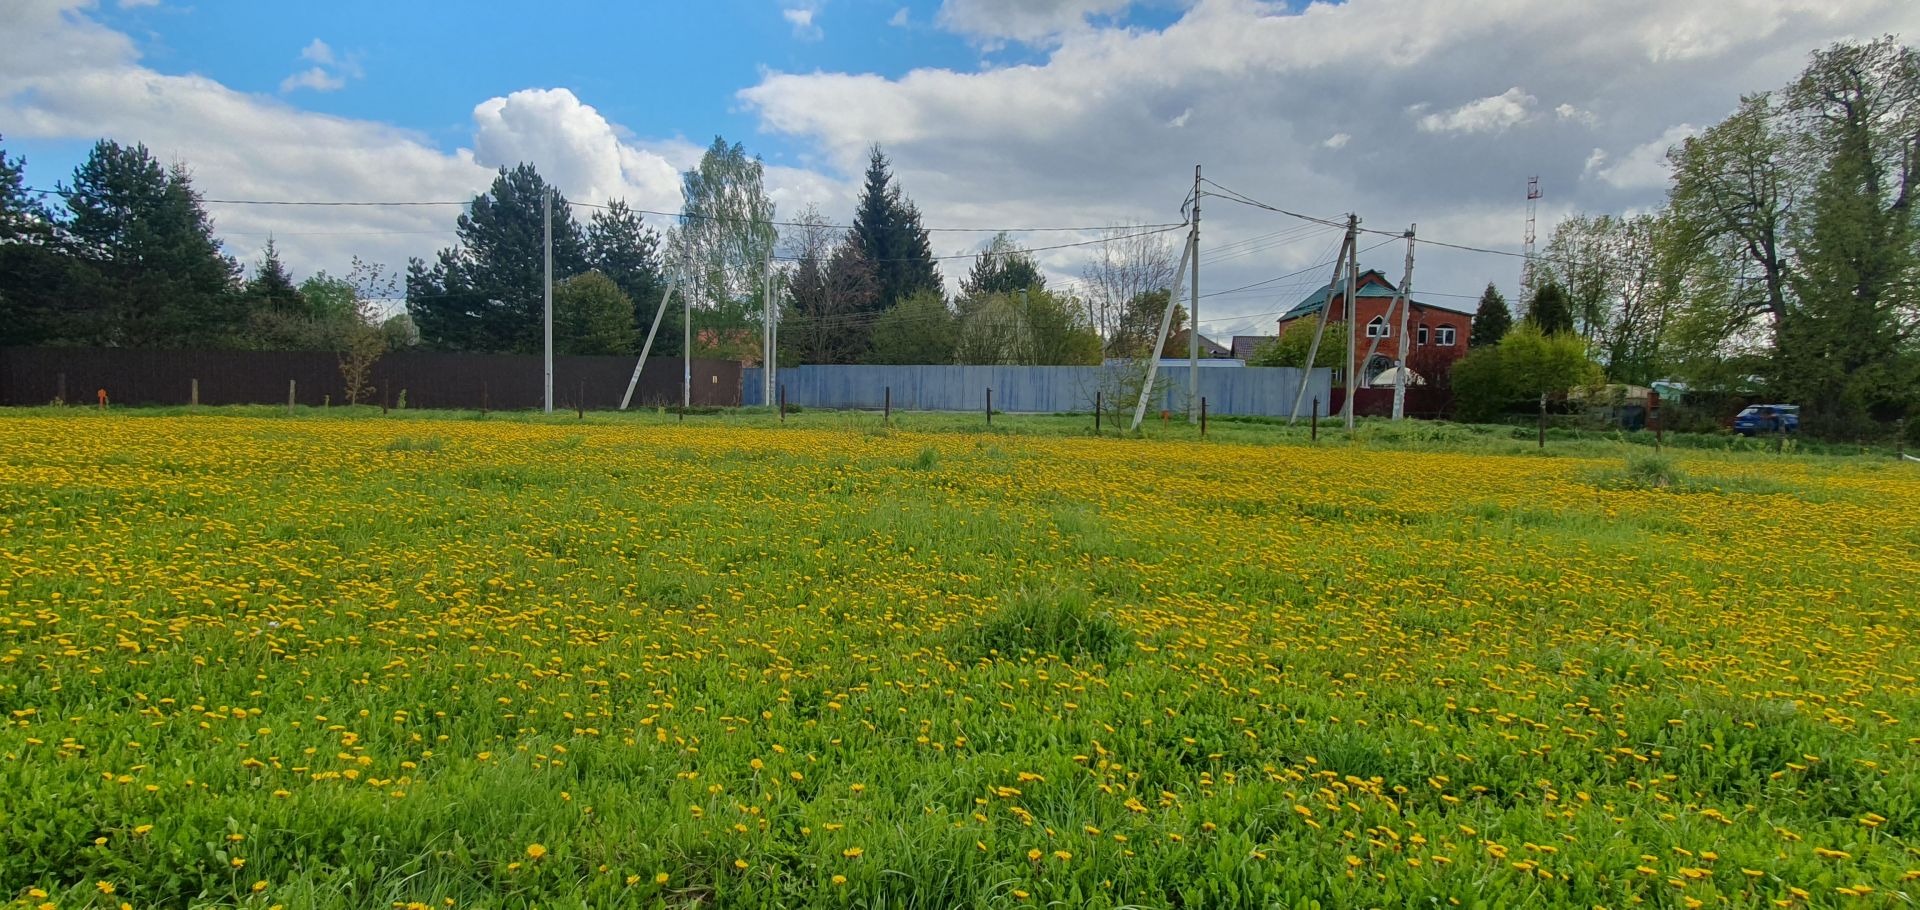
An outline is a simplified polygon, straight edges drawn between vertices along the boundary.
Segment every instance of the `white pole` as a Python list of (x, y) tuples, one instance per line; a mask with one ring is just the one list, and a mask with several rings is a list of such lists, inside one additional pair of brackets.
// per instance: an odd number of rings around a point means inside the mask
[(1353, 222), (1350, 217), (1348, 229), (1334, 263), (1334, 270), (1329, 282), (1314, 335), (1297, 389), (1294, 403), (1290, 413), (1289, 425), (1297, 421), (1298, 413), (1306, 397), (1307, 387), (1317, 360), (1317, 353), (1329, 319), (1334, 293), (1345, 265), (1348, 251), (1355, 240)]
[(1174, 309), (1179, 299), (1183, 280), (1186, 275), (1189, 259), (1195, 251), (1195, 245), (1191, 231), (1185, 244), (1180, 261), (1173, 274), (1173, 284), (1169, 291), (1169, 299), (1153, 347), (1148, 353), (1148, 369), (1130, 429), (1138, 429), (1143, 419), (1153, 389), (1160, 357), (1168, 336)]
[(670, 276), (666, 289), (651, 325), (628, 386), (620, 404), (620, 410), (627, 410), (647, 359), (656, 334), (663, 319), (664, 311), (669, 304), (677, 283), (677, 276)]
[(770, 340), (768, 355), (769, 387), (771, 395), (777, 396), (779, 385), (777, 380), (778, 368), (778, 335), (780, 310), (778, 301), (781, 293), (781, 275), (777, 272), (773, 272), (770, 277), (771, 321), (769, 330)]
[(770, 407), (774, 405), (774, 383), (772, 357), (773, 307), (772, 298), (772, 252), (770, 248), (763, 272), (763, 364), (763, 404)]
[(1194, 246), (1191, 261), (1192, 275), (1190, 292), (1189, 336), (1189, 373), (1187, 409), (1190, 424), (1198, 422), (1200, 310), (1198, 289), (1200, 264), (1198, 248), (1200, 224), (1201, 166), (1196, 164), (1192, 215), (1191, 242)]
[(553, 296), (552, 222), (552, 188), (548, 187), (543, 199), (544, 243), (544, 290), (543, 294), (544, 312), (544, 411), (550, 415), (554, 409)]
[[(1357, 242), (1349, 246), (1344, 303), (1347, 325), (1345, 332), (1347, 352), (1346, 394), (1343, 410), (1345, 427), (1350, 433), (1355, 427), (1354, 405), (1357, 389), (1357, 365), (1355, 358), (1358, 352), (1353, 333), (1358, 327), (1356, 294), (1357, 290)], [(1350, 216), (1350, 225), (1357, 227), (1357, 216)]]
[(1392, 417), (1396, 421), (1403, 420), (1408, 369), (1407, 365), (1409, 340), (1408, 334), (1411, 305), (1411, 286), (1414, 264), (1416, 225), (1410, 225), (1406, 235), (1407, 251), (1404, 274), (1400, 289), (1400, 296), (1405, 302), (1400, 311), (1398, 354)]

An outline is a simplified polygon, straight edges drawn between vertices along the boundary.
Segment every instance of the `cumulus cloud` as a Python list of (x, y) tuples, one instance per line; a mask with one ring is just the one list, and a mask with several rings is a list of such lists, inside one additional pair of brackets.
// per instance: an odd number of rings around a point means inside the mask
[(1555, 107), (1555, 113), (1561, 120), (1575, 122), (1589, 127), (1597, 125), (1598, 121), (1597, 115), (1591, 111), (1585, 110), (1569, 103), (1563, 103)]
[(1331, 136), (1322, 143), (1323, 146), (1330, 149), (1340, 149), (1345, 147), (1351, 140), (1351, 136), (1347, 133), (1341, 132)]
[(1123, 14), (1132, 4), (1132, 0), (944, 0), (936, 16), (936, 23), (943, 28), (978, 39), (990, 40), (1005, 39), (1031, 43), (1053, 39), (1066, 32), (1084, 28), (1089, 16)]
[(818, 10), (816, 5), (804, 5), (795, 7), (789, 7), (782, 10), (782, 16), (792, 27), (794, 36), (800, 40), (813, 41), (821, 39), (825, 34), (814, 20)]
[(1589, 155), (1584, 172), (1613, 187), (1621, 189), (1652, 189), (1666, 186), (1670, 173), (1667, 157), (1668, 150), (1680, 144), (1686, 139), (1699, 133), (1700, 129), (1691, 124), (1683, 123), (1668, 128), (1655, 138), (1632, 148), (1616, 158), (1597, 148)]
[(324, 92), (338, 90), (346, 85), (345, 79), (329, 72), (324, 68), (316, 66), (290, 75), (281, 82), (280, 89), (283, 93), (303, 88)]
[(1478, 99), (1451, 110), (1423, 115), (1419, 120), (1420, 129), (1429, 132), (1501, 132), (1530, 118), (1537, 99), (1516, 86), (1498, 95)]
[(300, 52), (299, 59), (316, 64), (287, 76), (280, 84), (280, 92), (287, 93), (303, 88), (323, 92), (335, 91), (345, 87), (349, 79), (362, 77), (363, 72), (357, 55), (340, 56), (326, 41), (316, 38)]

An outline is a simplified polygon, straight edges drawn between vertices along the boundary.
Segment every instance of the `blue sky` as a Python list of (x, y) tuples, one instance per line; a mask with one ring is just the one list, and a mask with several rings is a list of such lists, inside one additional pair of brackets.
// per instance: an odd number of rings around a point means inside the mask
[[(623, 3), (271, 3), (236, 0), (10, 0), (0, 30), (0, 133), (38, 186), (64, 180), (95, 138), (144, 142), (165, 160), (185, 162), (209, 199), (399, 200), (472, 198), (500, 166), (530, 161), (575, 200), (626, 199), (641, 209), (678, 210), (679, 177), (717, 133), (767, 160), (766, 188), (786, 217), (813, 205), (833, 221), (849, 218), (866, 147), (880, 142), (930, 227), (1007, 227), (1028, 247), (1084, 243), (1036, 253), (1055, 286), (1080, 291), (1088, 264), (1112, 249), (1099, 232), (1038, 232), (1019, 228), (1156, 223), (1177, 219), (1197, 163), (1219, 184), (1279, 207), (1333, 218), (1355, 211), (1371, 229), (1506, 251), (1506, 256), (1421, 245), (1415, 295), (1464, 307), (1489, 281), (1514, 293), (1528, 177), (1541, 177), (1540, 236), (1571, 212), (1626, 214), (1658, 206), (1666, 193), (1666, 150), (1730, 113), (1741, 94), (1783, 86), (1817, 46), (1867, 34), (1920, 34), (1920, 4), (1905, 0), (1606, 0), (1360, 0), (1302, 5), (1295, 0), (721, 0)], [(1210, 334), (1258, 333), (1320, 281), (1335, 237), (1284, 216), (1208, 197), (1202, 234), (1203, 329)], [(452, 242), (450, 211), (427, 209), (318, 209), (209, 206), (230, 253), (249, 261), (272, 235), (296, 271), (343, 270), (352, 256), (398, 265)], [(984, 234), (935, 233), (935, 253), (961, 256), (982, 248)], [(1404, 248), (1391, 240), (1361, 262), (1397, 276)], [(966, 269), (946, 264), (950, 285)]]

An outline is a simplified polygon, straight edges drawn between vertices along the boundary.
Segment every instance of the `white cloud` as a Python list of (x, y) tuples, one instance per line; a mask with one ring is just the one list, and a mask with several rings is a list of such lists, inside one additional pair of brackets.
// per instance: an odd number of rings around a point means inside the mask
[(898, 8), (888, 21), (889, 25), (895, 27), (906, 27), (910, 22), (910, 10), (905, 6)]
[(1563, 103), (1555, 107), (1555, 114), (1562, 120), (1574, 122), (1590, 127), (1598, 125), (1598, 116), (1591, 111), (1585, 110), (1569, 103)]
[(159, 5), (160, 0), (118, 0), (118, 6), (123, 9), (127, 9), (145, 7), (151, 7)]
[(818, 40), (824, 36), (823, 30), (815, 23), (814, 19), (818, 11), (814, 5), (801, 6), (782, 9), (782, 16), (792, 27), (795, 38), (808, 41)]
[(1667, 157), (1668, 150), (1701, 131), (1687, 122), (1668, 128), (1655, 139), (1636, 146), (1617, 158), (1610, 156), (1601, 149), (1596, 148), (1586, 162), (1584, 172), (1616, 188), (1625, 189), (1647, 189), (1663, 187), (1667, 184), (1670, 173)]
[(281, 82), (280, 89), (283, 93), (302, 88), (325, 92), (343, 88), (346, 83), (345, 79), (331, 73), (322, 67), (315, 66), (289, 76)]
[(1501, 132), (1528, 119), (1538, 99), (1516, 86), (1499, 95), (1481, 98), (1449, 111), (1423, 115), (1418, 122), (1421, 129), (1427, 132)]
[(315, 65), (291, 74), (280, 83), (280, 92), (287, 93), (303, 88), (323, 92), (335, 91), (345, 87), (349, 80), (361, 78), (364, 74), (357, 54), (341, 56), (324, 40), (315, 37), (299, 54), (299, 58)]
[(1322, 143), (1324, 147), (1337, 150), (1345, 147), (1351, 141), (1351, 137), (1348, 133), (1340, 132), (1331, 136)]
[(1042, 42), (1085, 27), (1088, 16), (1121, 14), (1132, 5), (1132, 0), (944, 0), (935, 18), (938, 25), (952, 31), (982, 40), (1008, 39), (1030, 43)]
[(301, 51), (300, 58), (322, 65), (331, 65), (337, 62), (332, 48), (322, 39), (316, 38)]
[(1167, 122), (1168, 127), (1176, 129), (1184, 128), (1192, 117), (1193, 109), (1189, 107)]

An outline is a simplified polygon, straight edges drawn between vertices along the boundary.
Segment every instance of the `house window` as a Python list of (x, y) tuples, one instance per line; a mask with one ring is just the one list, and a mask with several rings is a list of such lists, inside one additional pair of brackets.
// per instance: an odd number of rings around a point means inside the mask
[(1390, 331), (1383, 317), (1375, 317), (1366, 325), (1366, 337), (1373, 338), (1383, 338), (1390, 337)]
[(1442, 326), (1437, 329), (1436, 334), (1436, 340), (1438, 345), (1443, 346), (1453, 346), (1456, 341), (1456, 329), (1451, 326)]
[(1423, 324), (1418, 329), (1418, 344), (1423, 346), (1429, 344), (1429, 327)]

